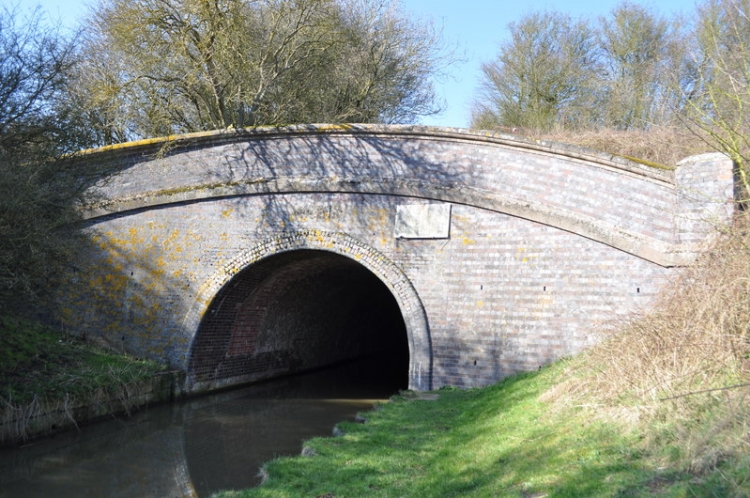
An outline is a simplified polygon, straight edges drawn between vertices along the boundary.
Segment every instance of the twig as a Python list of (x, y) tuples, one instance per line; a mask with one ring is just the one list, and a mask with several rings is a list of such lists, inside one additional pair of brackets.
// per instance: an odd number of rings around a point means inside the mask
[(659, 401), (663, 401), (685, 397), (692, 395), (700, 394), (709, 392), (725, 390), (734, 389), (736, 388), (750, 386), (750, 383), (744, 383), (735, 385), (716, 388), (708, 389), (692, 392), (690, 392), (664, 398), (659, 398)]
[(80, 429), (73, 415), (70, 410), (69, 405), (69, 394), (66, 393), (63, 406), (66, 415), (73, 424), (78, 431), (80, 431)]

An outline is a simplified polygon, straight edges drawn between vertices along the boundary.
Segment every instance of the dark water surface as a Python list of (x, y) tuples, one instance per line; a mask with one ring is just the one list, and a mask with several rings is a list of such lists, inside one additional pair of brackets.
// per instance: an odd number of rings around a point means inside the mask
[(259, 485), (258, 471), (261, 464), (277, 456), (299, 454), (303, 440), (316, 436), (328, 436), (337, 422), (352, 419), (358, 412), (370, 409), (376, 400), (386, 399), (400, 388), (399, 380), (371, 374), (371, 365), (358, 363), (167, 405), (149, 408), (128, 418), (107, 421), (40, 441), (22, 448), (0, 450), (0, 497), (54, 497), (58, 498), (77, 497), (204, 497), (222, 489), (235, 489)]

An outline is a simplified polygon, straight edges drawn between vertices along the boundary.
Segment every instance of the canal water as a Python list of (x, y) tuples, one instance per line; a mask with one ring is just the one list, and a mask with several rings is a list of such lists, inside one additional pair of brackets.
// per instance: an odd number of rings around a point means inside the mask
[(279, 456), (300, 454), (304, 440), (317, 436), (329, 436), (336, 423), (353, 419), (358, 412), (369, 410), (377, 400), (387, 399), (406, 383), (405, 375), (393, 377), (380, 361), (355, 363), (162, 406), (150, 407), (129, 417), (117, 418), (65, 433), (18, 448), (0, 449), (0, 498), (57, 497), (107, 497), (126, 498), (206, 497), (219, 490), (251, 487), (260, 484), (259, 469), (262, 463)]

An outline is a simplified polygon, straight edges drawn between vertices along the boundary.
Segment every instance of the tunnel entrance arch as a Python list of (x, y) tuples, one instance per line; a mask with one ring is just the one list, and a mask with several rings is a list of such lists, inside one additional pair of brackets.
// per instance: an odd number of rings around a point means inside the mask
[(195, 330), (187, 361), (188, 391), (201, 391), (310, 369), (360, 356), (375, 354), (402, 341), (404, 358), (399, 359), (398, 346), (390, 359), (396, 363), (402, 361), (408, 387), (415, 389), (431, 389), (432, 359), (429, 331), (424, 309), (410, 281), (394, 263), (376, 250), (345, 234), (313, 230), (281, 234), (244, 251), (222, 268), (201, 290), (184, 324), (186, 330)]

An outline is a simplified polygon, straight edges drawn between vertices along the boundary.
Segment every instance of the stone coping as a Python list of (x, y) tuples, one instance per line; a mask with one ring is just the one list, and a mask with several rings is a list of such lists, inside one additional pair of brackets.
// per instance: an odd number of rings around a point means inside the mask
[(569, 157), (611, 167), (663, 181), (673, 182), (673, 167), (649, 163), (631, 158), (574, 145), (544, 140), (537, 140), (507, 133), (487, 131), (475, 131), (466, 129), (417, 125), (343, 124), (301, 124), (296, 125), (231, 128), (152, 138), (84, 150), (74, 154), (75, 157), (87, 159), (96, 156), (140, 153), (145, 154), (154, 153), (165, 147), (170, 151), (174, 151), (204, 143), (222, 144), (249, 140), (308, 135), (334, 134), (415, 137), (426, 139), (472, 141)]

